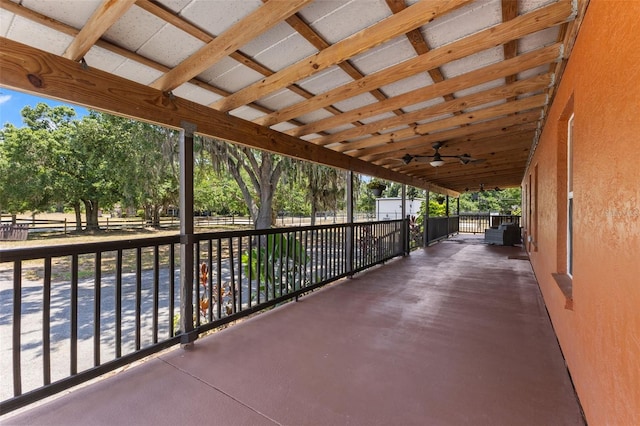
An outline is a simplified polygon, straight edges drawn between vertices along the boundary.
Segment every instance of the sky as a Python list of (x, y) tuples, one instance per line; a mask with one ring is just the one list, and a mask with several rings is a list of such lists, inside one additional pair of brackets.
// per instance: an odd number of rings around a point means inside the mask
[(68, 105), (74, 108), (78, 118), (79, 118), (89, 113), (85, 108), (54, 100), (35, 96), (3, 88), (0, 88), (0, 128), (3, 128), (6, 123), (10, 123), (17, 127), (23, 127), (22, 117), (20, 113), (24, 106), (28, 106), (35, 107), (39, 102), (43, 102), (52, 107), (63, 105)]

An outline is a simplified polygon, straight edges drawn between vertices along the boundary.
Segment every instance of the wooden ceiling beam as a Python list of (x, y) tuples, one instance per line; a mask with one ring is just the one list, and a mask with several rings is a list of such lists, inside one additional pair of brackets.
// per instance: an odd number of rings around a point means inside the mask
[[(442, 155), (460, 155), (467, 154), (475, 158), (482, 159), (495, 158), (506, 153), (518, 151), (529, 152), (532, 138), (536, 133), (532, 131), (524, 132), (499, 140), (495, 140), (490, 143), (485, 142), (481, 143), (466, 144), (453, 148), (445, 145), (440, 151)], [(402, 157), (407, 153), (400, 155), (394, 155), (394, 157), (387, 157), (371, 161), (376, 164), (392, 168), (398, 171), (402, 171), (405, 166), (402, 162)], [(433, 148), (412, 151), (408, 154), (415, 156), (431, 156), (434, 152)], [(408, 165), (419, 163), (412, 162)]]
[[(518, 186), (524, 175), (524, 170), (522, 166), (521, 168), (488, 173), (475, 175), (465, 176), (455, 179), (440, 178), (436, 177), (433, 180), (443, 186), (447, 186), (459, 188), (463, 187), (472, 187), (474, 183), (479, 186), (480, 182), (484, 184), (486, 189), (492, 188), (494, 186), (500, 186), (506, 184), (516, 185)], [(415, 175), (418, 178), (426, 178), (426, 176)]]
[(549, 87), (552, 81), (552, 74), (543, 74), (504, 86), (493, 88), (438, 104), (419, 110), (410, 112), (398, 117), (393, 117), (369, 123), (359, 127), (350, 129), (311, 140), (311, 142), (321, 145), (327, 145), (333, 143), (346, 141), (353, 138), (361, 137), (374, 132), (380, 132), (385, 130), (436, 117), (461, 111), (466, 109), (528, 93), (534, 93)]
[(315, 133), (344, 125), (356, 119), (360, 120), (378, 115), (396, 109), (423, 102), (440, 97), (444, 94), (463, 90), (519, 72), (557, 61), (561, 59), (561, 44), (557, 43), (519, 56), (510, 60), (490, 65), (446, 80), (442, 82), (414, 90), (379, 102), (374, 105), (367, 105), (357, 108), (336, 116), (316, 121), (293, 131), (291, 135), (308, 134)]
[(170, 91), (193, 78), (223, 58), (229, 55), (259, 35), (265, 32), (302, 8), (313, 0), (290, 0), (286, 1), (269, 1), (239, 21), (170, 71), (162, 76), (152, 83), (150, 87), (163, 91)]
[[(417, 54), (421, 55), (431, 50), (430, 46), (419, 28), (411, 31), (406, 34), (407, 39), (411, 44)], [(389, 8), (394, 14), (403, 11), (407, 6), (405, 0), (385, 0)], [(427, 71), (432, 81), (436, 83), (444, 81), (445, 78), (439, 66), (435, 68)], [(451, 101), (455, 99), (453, 93), (443, 94), (443, 99), (446, 101)], [(459, 111), (455, 111), (454, 114), (462, 113)]]
[[(256, 123), (269, 126), (288, 119), (300, 116), (328, 105), (392, 83), (425, 71), (502, 44), (514, 39), (518, 39), (527, 35), (562, 23), (571, 18), (573, 11), (570, 0), (560, 0), (559, 2), (546, 6), (502, 24), (476, 33), (428, 52), (424, 54), (372, 74), (356, 82), (349, 83), (319, 95), (313, 98), (282, 109), (269, 115), (255, 120)], [(401, 13), (411, 10), (414, 5)], [(249, 87), (259, 86), (259, 82)]]
[[(334, 149), (339, 152), (350, 151), (354, 149), (360, 149), (373, 148), (381, 145), (385, 145), (392, 142), (401, 143), (406, 139), (429, 134), (437, 135), (437, 132), (453, 127), (466, 125), (479, 121), (494, 119), (502, 116), (530, 110), (544, 106), (547, 101), (547, 94), (542, 94), (529, 97), (509, 103), (505, 103), (490, 107), (477, 110), (460, 115), (419, 125), (412, 128), (407, 128), (340, 145)], [(357, 157), (361, 155), (356, 154)]]
[(434, 142), (441, 141), (445, 141), (450, 139), (464, 136), (479, 131), (493, 130), (538, 121), (540, 116), (539, 110), (527, 113), (500, 118), (475, 124), (462, 128), (453, 129), (414, 138), (402, 141), (365, 149), (349, 152), (349, 155), (357, 156), (364, 160), (369, 161), (382, 157), (376, 154), (388, 155), (391, 152), (397, 153), (426, 146), (431, 146)]
[[(163, 20), (205, 43), (209, 43), (215, 39), (215, 37), (171, 11), (166, 9), (161, 5), (148, 0), (136, 0), (136, 6), (140, 7), (146, 11)], [(274, 75), (274, 71), (238, 50), (229, 54), (229, 57), (248, 67), (252, 70), (264, 76)], [(306, 99), (313, 97), (314, 95), (301, 87), (294, 84), (286, 88)], [(270, 114), (274, 111), (256, 103), (250, 104), (250, 106), (266, 114)], [(332, 106), (329, 106), (324, 109), (333, 114), (339, 114), (343, 112)], [(224, 97), (229, 96), (229, 92), (219, 90), (216, 93)], [(297, 15), (293, 15), (285, 20), (289, 23)], [(294, 125), (298, 126), (303, 125), (296, 121), (289, 121)], [(164, 67), (163, 72), (169, 72), (169, 68)], [(353, 125), (360, 125), (360, 122), (354, 122)], [(190, 80), (193, 84), (194, 79)]]
[(455, 196), (457, 193), (367, 162), (338, 153), (294, 137), (270, 129), (179, 97), (171, 97), (160, 91), (97, 69), (85, 69), (78, 63), (0, 36), (0, 86), (76, 104), (101, 111), (174, 128), (181, 128), (187, 123), (196, 125), (196, 133), (226, 140), (254, 148), (398, 182), (425, 189), (436, 188)]
[[(502, 0), (501, 4), (502, 14), (502, 21), (505, 22), (515, 19), (518, 15), (518, 10), (519, 0)], [(518, 46), (518, 40), (512, 40), (503, 45), (503, 52), (505, 60), (517, 56)], [(505, 81), (507, 84), (515, 82), (517, 78), (517, 74), (513, 74), (505, 77)], [(516, 97), (511, 97), (506, 101), (512, 101), (516, 99)]]
[[(284, 69), (269, 77), (250, 85), (228, 97), (212, 104), (213, 108), (226, 112), (256, 100), (293, 83), (346, 60), (360, 53), (405, 33), (419, 26), (470, 2), (472, 0), (451, 0), (444, 2), (434, 2), (430, 0), (422, 0), (404, 11), (389, 17), (377, 24), (371, 26), (327, 48)], [(378, 87), (370, 87), (366, 92)]]
[(63, 57), (74, 61), (78, 61), (83, 58), (86, 54), (112, 25), (126, 13), (136, 0), (104, 0), (95, 11), (65, 51)]

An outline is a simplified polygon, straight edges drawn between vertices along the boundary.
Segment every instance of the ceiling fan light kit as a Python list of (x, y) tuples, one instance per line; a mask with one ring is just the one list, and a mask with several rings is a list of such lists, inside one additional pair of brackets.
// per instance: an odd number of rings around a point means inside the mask
[(482, 159), (476, 159), (472, 157), (467, 153), (460, 155), (441, 155), (438, 150), (443, 146), (443, 142), (435, 142), (432, 146), (436, 152), (432, 155), (412, 155), (407, 153), (403, 156), (401, 160), (404, 164), (408, 164), (414, 160), (418, 161), (433, 158), (429, 163), (432, 167), (441, 167), (446, 163), (442, 158), (457, 158), (461, 164), (465, 165), (474, 162), (482, 162), (486, 160)]

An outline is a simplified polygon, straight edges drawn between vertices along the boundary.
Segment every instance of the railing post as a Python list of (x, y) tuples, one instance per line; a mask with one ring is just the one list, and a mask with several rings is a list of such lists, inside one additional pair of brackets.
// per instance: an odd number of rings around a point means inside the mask
[(430, 207), (429, 209), (430, 204), (429, 202), (430, 194), (429, 190), (425, 190), (426, 194), (425, 198), (426, 202), (426, 208), (425, 213), (423, 219), (423, 247), (427, 247), (429, 242), (428, 239), (429, 214)]
[(347, 173), (346, 204), (347, 222), (349, 226), (345, 229), (347, 233), (346, 238), (346, 250), (347, 274), (351, 276), (354, 269), (354, 262), (355, 234), (354, 223), (353, 200), (353, 171), (349, 170)]
[(194, 329), (193, 317), (194, 313), (193, 306), (194, 276), (194, 222), (193, 201), (194, 197), (193, 190), (193, 140), (196, 127), (192, 123), (181, 122), (183, 128), (180, 132), (179, 151), (180, 175), (180, 211), (180, 314), (180, 327), (182, 331), (181, 342), (184, 348), (189, 348), (197, 338), (197, 333)]

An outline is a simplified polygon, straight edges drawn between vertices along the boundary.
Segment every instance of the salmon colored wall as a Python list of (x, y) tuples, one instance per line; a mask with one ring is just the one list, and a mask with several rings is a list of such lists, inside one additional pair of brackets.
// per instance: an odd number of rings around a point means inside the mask
[[(538, 228), (529, 254), (588, 422), (592, 425), (640, 425), (640, 1), (591, 0), (579, 34), (530, 167), (523, 180), (523, 188), (538, 165)], [(558, 146), (564, 134), (563, 116), (572, 106), (574, 114), (574, 271), (572, 283), (573, 311), (565, 308), (566, 299), (551, 274), (563, 271), (563, 240), (565, 224), (562, 204), (565, 177), (558, 178)]]

